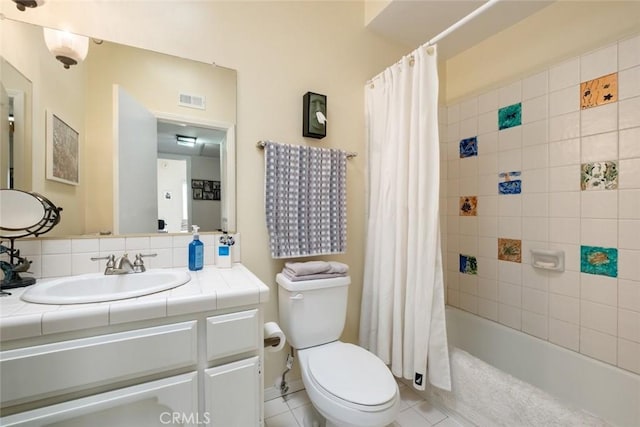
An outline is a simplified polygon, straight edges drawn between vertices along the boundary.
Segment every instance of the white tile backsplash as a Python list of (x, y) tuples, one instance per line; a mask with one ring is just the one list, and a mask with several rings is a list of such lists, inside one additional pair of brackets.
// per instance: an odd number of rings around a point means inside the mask
[(549, 341), (553, 343), (575, 351), (579, 351), (579, 328), (577, 325), (552, 318), (549, 318)]
[[(445, 146), (449, 159), (458, 161), (458, 165), (447, 163), (446, 203), (449, 215), (456, 215), (446, 235), (449, 303), (550, 342), (640, 374), (640, 190), (640, 34), (572, 58), (521, 80), (508, 82), (494, 90), (464, 100), (452, 107), (448, 128), (478, 133), (478, 157), (463, 164), (458, 158), (458, 144)], [(581, 109), (580, 83), (618, 72), (618, 96), (613, 102)], [(581, 246), (615, 248), (618, 252), (617, 277), (581, 273)], [(581, 164), (604, 161), (616, 162), (618, 174), (617, 186), (607, 190), (582, 191)], [(531, 266), (531, 248), (558, 249), (565, 252), (565, 272), (542, 271)], [(521, 239), (521, 263), (497, 260), (497, 238)], [(522, 102), (522, 124), (498, 131), (498, 108)], [(520, 171), (521, 195), (498, 195), (498, 172)], [(458, 219), (458, 195), (478, 195), (477, 217)], [(459, 252), (474, 255), (478, 258), (478, 276), (458, 274)]]
[(545, 144), (549, 141), (549, 120), (542, 120), (537, 122), (522, 124), (522, 140), (523, 146), (528, 146), (532, 145)]
[(580, 85), (572, 85), (572, 86), (550, 93), (549, 98), (549, 116), (557, 116), (573, 112), (579, 111), (580, 107)]
[(640, 143), (637, 142), (640, 141), (640, 127), (631, 128), (619, 131), (619, 153), (620, 159), (635, 158), (640, 157)]
[(636, 97), (622, 100), (618, 103), (619, 105), (619, 130), (640, 126), (640, 97)]
[(617, 341), (616, 337), (600, 332), (582, 327), (580, 329), (580, 352), (584, 354), (611, 364), (616, 364), (617, 360)]
[(585, 54), (581, 56), (580, 60), (581, 82), (587, 81), (613, 73), (617, 71), (618, 59), (617, 61), (618, 49), (617, 44), (613, 44)]
[(569, 86), (575, 85), (580, 83), (580, 58), (573, 58), (550, 68), (549, 71), (549, 91), (551, 92), (568, 87)]
[(550, 117), (549, 122), (549, 141), (556, 141), (580, 137), (580, 112), (573, 112), (567, 114)]
[(619, 210), (618, 214), (620, 219), (640, 219), (640, 190), (635, 189), (633, 190), (621, 190), (618, 192), (619, 198)]
[(610, 132), (606, 133), (602, 133), (590, 136), (584, 136), (581, 140), (581, 162), (583, 163), (612, 160), (618, 158), (618, 132)]
[(621, 338), (639, 343), (640, 343), (640, 313), (636, 311), (633, 311), (621, 309), (618, 312), (618, 324), (619, 330), (618, 336)]
[(547, 118), (549, 114), (548, 107), (548, 97), (546, 95), (524, 101), (523, 100), (522, 107), (522, 123), (529, 123), (538, 121), (543, 120)]
[(499, 95), (497, 90), (493, 90), (480, 95), (478, 98), (478, 113), (480, 114), (490, 112), (497, 112), (499, 105)]
[(602, 105), (596, 108), (589, 108), (581, 111), (581, 129), (580, 131), (582, 136), (592, 135), (602, 133), (616, 131), (618, 127), (618, 103), (609, 103), (611, 104)]
[(527, 100), (532, 98), (539, 97), (548, 93), (548, 78), (549, 74), (546, 70), (544, 71), (529, 77), (523, 79), (522, 84), (522, 99)]
[(635, 158), (631, 159), (624, 159), (619, 161), (619, 189), (636, 189), (640, 188), (640, 158)]
[(574, 164), (579, 164), (581, 160), (581, 153), (580, 155), (581, 141), (578, 137), (573, 139), (551, 142), (549, 145), (549, 166), (555, 167), (556, 166), (562, 166)]
[(640, 35), (638, 35), (633, 37), (622, 40), (618, 43), (618, 53), (619, 69), (622, 70), (636, 66), (640, 65)]
[(632, 68), (619, 72), (618, 77), (618, 99), (622, 100), (625, 99), (640, 96), (640, 65)]
[(499, 96), (499, 106), (500, 108), (511, 105), (521, 102), (522, 98), (522, 81), (517, 81), (502, 87), (498, 90)]

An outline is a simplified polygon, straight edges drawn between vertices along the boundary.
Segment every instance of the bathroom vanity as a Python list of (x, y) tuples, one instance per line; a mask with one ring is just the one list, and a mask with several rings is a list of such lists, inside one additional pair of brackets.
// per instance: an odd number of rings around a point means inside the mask
[(1, 425), (144, 426), (158, 425), (263, 426), (263, 317), (261, 306), (268, 300), (269, 288), (241, 264), (237, 263), (227, 270), (208, 266), (197, 272), (190, 272), (191, 281), (174, 289), (137, 298), (89, 304), (55, 305), (26, 303), (19, 298), (23, 290), (14, 290), (13, 295), (0, 299), (0, 383)]

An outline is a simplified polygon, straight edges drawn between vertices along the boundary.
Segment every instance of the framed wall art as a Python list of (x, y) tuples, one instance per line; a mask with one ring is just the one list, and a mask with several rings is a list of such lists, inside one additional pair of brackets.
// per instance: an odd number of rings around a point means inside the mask
[(57, 115), (51, 111), (47, 111), (46, 116), (47, 120), (46, 125), (46, 178), (50, 180), (61, 182), (66, 184), (75, 185), (79, 184), (80, 155), (79, 150), (79, 133)]

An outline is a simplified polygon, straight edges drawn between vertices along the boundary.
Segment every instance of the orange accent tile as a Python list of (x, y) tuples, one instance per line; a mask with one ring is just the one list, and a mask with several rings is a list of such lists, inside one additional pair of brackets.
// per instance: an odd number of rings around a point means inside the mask
[(581, 109), (590, 108), (618, 101), (617, 73), (614, 73), (581, 83)]
[(477, 196), (461, 196), (459, 199), (459, 216), (477, 216)]

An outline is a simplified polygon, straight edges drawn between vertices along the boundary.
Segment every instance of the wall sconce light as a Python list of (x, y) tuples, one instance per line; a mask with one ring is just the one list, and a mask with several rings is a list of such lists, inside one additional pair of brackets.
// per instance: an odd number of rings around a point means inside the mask
[(16, 5), (17, 9), (21, 11), (25, 11), (26, 8), (35, 8), (39, 6), (42, 6), (45, 2), (45, 0), (13, 0)]
[(197, 141), (197, 137), (186, 136), (182, 135), (176, 135), (176, 141), (178, 145), (181, 145), (185, 146), (194, 147)]
[(75, 65), (84, 60), (87, 56), (89, 45), (89, 38), (87, 37), (78, 35), (65, 31), (56, 30), (48, 28), (43, 28), (45, 42), (50, 52), (63, 64), (65, 69), (69, 69), (71, 65)]

